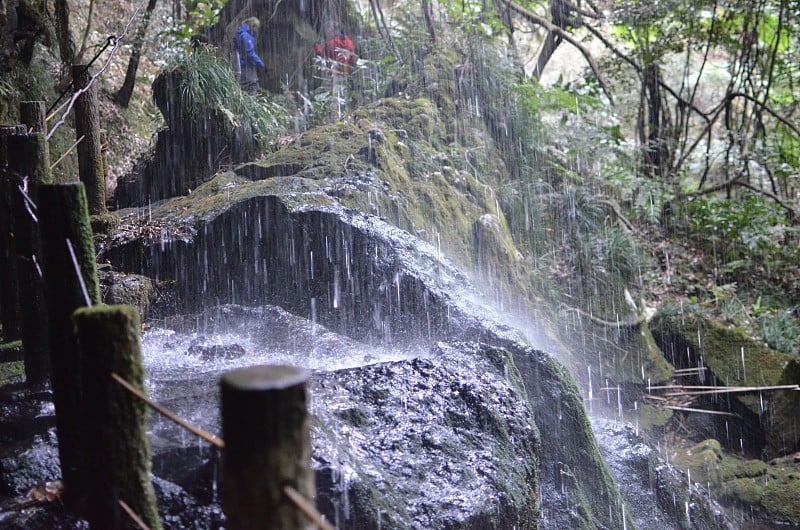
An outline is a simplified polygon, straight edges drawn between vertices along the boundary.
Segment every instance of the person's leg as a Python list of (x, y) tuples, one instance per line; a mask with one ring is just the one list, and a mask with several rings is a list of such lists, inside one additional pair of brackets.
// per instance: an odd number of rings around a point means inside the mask
[(256, 92), (259, 88), (259, 84), (257, 72), (256, 68), (247, 67), (242, 70), (241, 79), (241, 85), (243, 89), (249, 92)]
[(345, 75), (338, 71), (334, 68), (332, 76), (333, 91), (332, 92), (333, 101), (338, 119), (342, 119), (344, 116), (346, 104), (346, 80)]

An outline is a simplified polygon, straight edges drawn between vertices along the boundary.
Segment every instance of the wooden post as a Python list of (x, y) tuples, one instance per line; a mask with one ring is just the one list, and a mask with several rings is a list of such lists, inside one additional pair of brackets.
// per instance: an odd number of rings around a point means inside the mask
[(144, 393), (144, 375), (139, 336), (140, 318), (136, 307), (118, 305), (86, 307), (75, 310), (74, 317), (81, 356), (82, 385), (86, 415), (87, 442), (84, 460), (88, 467), (86, 490), (82, 493), (88, 496), (86, 516), (93, 530), (118, 530), (135, 528), (119, 502), (123, 501), (149, 529), (158, 530), (162, 528), (157, 509), (156, 498), (151, 479), (151, 459), (145, 421), (147, 407), (144, 402), (132, 396), (112, 378), (112, 373), (118, 375), (139, 391)]
[(0, 283), (0, 321), (2, 325), (4, 341), (11, 341), (20, 339), (20, 313), (17, 283), (17, 276), (16, 261), (12, 246), (12, 235), (11, 198), (13, 187), (12, 179), (7, 173), (9, 157), (8, 152), (8, 137), (24, 133), (24, 125), (5, 125), (0, 127), (0, 278), (6, 279)]
[[(93, 84), (77, 98), (74, 108), (75, 118), (76, 139), (84, 137), (77, 148), (80, 180), (85, 184), (90, 214), (94, 215), (106, 213), (106, 188), (102, 158), (98, 105), (95, 86)], [(85, 65), (73, 65), (72, 70), (75, 90), (83, 90), (88, 86), (92, 76), (89, 68)]]
[(44, 101), (22, 101), (20, 104), (20, 117), (22, 122), (26, 127), (28, 132), (47, 133), (46, 116), (46, 107)]
[(221, 380), (221, 398), (224, 447), (222, 470), (222, 502), (229, 530), (293, 530), (314, 528), (309, 521), (286, 496), (283, 491), (284, 485), (291, 486), (307, 499), (314, 498), (314, 478), (310, 466), (311, 450), (307, 409), (307, 371), (289, 366), (269, 366), (265, 365), (239, 369), (226, 373)]
[(31, 387), (37, 387), (47, 382), (49, 374), (49, 348), (46, 305), (41, 268), (41, 257), (38, 220), (36, 208), (38, 184), (49, 181), (50, 172), (46, 138), (40, 133), (9, 135), (7, 141), (9, 161), (8, 177), (11, 181), (10, 202), (11, 226), (13, 230), (12, 249), (16, 263), (18, 296), (20, 308), (20, 333), (23, 345), (25, 364), (26, 384)]
[(49, 343), (57, 346), (50, 349), (51, 383), (56, 414), (58, 445), (63, 480), (68, 492), (66, 499), (68, 508), (77, 513), (81, 512), (80, 490), (84, 490), (86, 427), (81, 390), (80, 358), (72, 320), (73, 313), (77, 308), (100, 304), (99, 282), (97, 277), (93, 236), (90, 224), (84, 186), (79, 181), (74, 183), (42, 185), (39, 189), (39, 213), (42, 247), (42, 265), (45, 297), (48, 302)]
[(13, 125), (0, 125), (0, 168), (3, 168), (7, 166), (9, 162), (8, 153), (8, 137), (20, 134), (25, 134), (25, 126), (21, 124), (17, 124)]

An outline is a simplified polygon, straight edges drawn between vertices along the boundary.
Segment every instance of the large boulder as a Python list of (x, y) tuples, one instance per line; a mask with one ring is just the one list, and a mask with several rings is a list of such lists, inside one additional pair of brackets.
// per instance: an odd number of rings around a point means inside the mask
[[(546, 433), (539, 456), (547, 518), (542, 518), (550, 528), (576, 525), (583, 528), (618, 527), (626, 516), (622, 501), (594, 440), (579, 391), (566, 370), (545, 353), (528, 345), (524, 334), (490, 317), (494, 310), (481, 304), (481, 298), (466, 276), (445, 259), (432, 246), (374, 216), (343, 209), (310, 179), (278, 177), (252, 182), (229, 174), (215, 178), (191, 195), (156, 205), (144, 216), (134, 210), (125, 215), (118, 236), (105, 243), (103, 257), (124, 270), (176, 283), (176, 313), (202, 310), (217, 303), (242, 303), (255, 306), (274, 305), (358, 342), (399, 349), (422, 344), (425, 350), (440, 341), (479, 342), (487, 345), (486, 355), (500, 347), (512, 361), (509, 374), (516, 370), (538, 428)], [(394, 428), (390, 421), (381, 428)]]

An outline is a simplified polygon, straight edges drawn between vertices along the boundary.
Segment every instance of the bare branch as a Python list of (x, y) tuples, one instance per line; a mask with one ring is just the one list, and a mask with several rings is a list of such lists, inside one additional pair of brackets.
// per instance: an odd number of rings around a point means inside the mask
[(614, 101), (607, 81), (602, 71), (594, 58), (585, 46), (576, 39), (573, 35), (529, 10), (517, 4), (511, 0), (504, 0), (509, 7), (532, 23), (542, 27), (550, 32), (559, 36), (571, 44), (579, 50), (587, 61), (602, 89), (611, 104), (614, 105)]

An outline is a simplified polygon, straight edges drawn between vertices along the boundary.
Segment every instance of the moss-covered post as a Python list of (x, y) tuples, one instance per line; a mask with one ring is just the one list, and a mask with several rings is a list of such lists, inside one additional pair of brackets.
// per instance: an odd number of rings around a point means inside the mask
[(36, 210), (38, 185), (50, 181), (49, 160), (46, 137), (41, 133), (11, 135), (7, 137), (8, 161), (8, 177), (11, 181), (10, 210), (13, 233), (12, 249), (16, 263), (18, 297), (20, 306), (20, 333), (23, 345), (27, 386), (36, 387), (45, 383), (49, 375), (49, 345), (47, 329), (46, 301), (43, 292), (43, 280), (40, 267), (41, 259), (38, 218)]
[(123, 305), (99, 306), (76, 309), (73, 317), (76, 327), (81, 356), (82, 386), (86, 416), (87, 441), (84, 461), (87, 465), (87, 502), (85, 515), (93, 530), (120, 530), (136, 527), (120, 505), (121, 500), (152, 530), (162, 529), (151, 479), (151, 456), (145, 421), (147, 404), (130, 394), (110, 376), (116, 374), (144, 394), (144, 372), (140, 343), (140, 318), (136, 307)]
[(0, 323), (2, 327), (3, 341), (11, 341), (20, 339), (20, 314), (18, 292), (16, 281), (17, 276), (16, 263), (13, 251), (11, 236), (12, 232), (11, 201), (12, 192), (14, 188), (12, 179), (9, 175), (8, 168), (9, 157), (8, 150), (8, 137), (24, 133), (25, 127), (21, 125), (6, 125), (0, 126), (0, 278), (6, 279), (0, 283)]
[(284, 485), (291, 486), (307, 499), (312, 499), (314, 495), (313, 474), (310, 467), (311, 450), (307, 409), (307, 372), (296, 367), (263, 365), (234, 370), (225, 374), (221, 381), (222, 426), (225, 443), (222, 470), (222, 501), (228, 528), (232, 530), (268, 530), (275, 529), (292, 530), (312, 528), (308, 520), (283, 493)]
[(45, 297), (48, 301), (49, 343), (57, 346), (50, 350), (51, 383), (56, 414), (58, 444), (63, 483), (67, 489), (66, 503), (73, 512), (80, 513), (82, 501), (80, 495), (84, 492), (86, 427), (81, 393), (80, 358), (71, 315), (78, 308), (100, 303), (100, 294), (95, 261), (95, 252), (84, 187), (79, 181), (74, 183), (42, 185), (39, 189), (39, 213), (42, 247), (42, 265)]
[(85, 184), (90, 214), (94, 215), (106, 213), (106, 186), (104, 175), (100, 130), (96, 91), (94, 84), (90, 84), (92, 75), (87, 65), (74, 65), (72, 70), (75, 90), (85, 90), (76, 100), (74, 109), (75, 119), (76, 139), (83, 137), (77, 148), (78, 154), (80, 180)]

